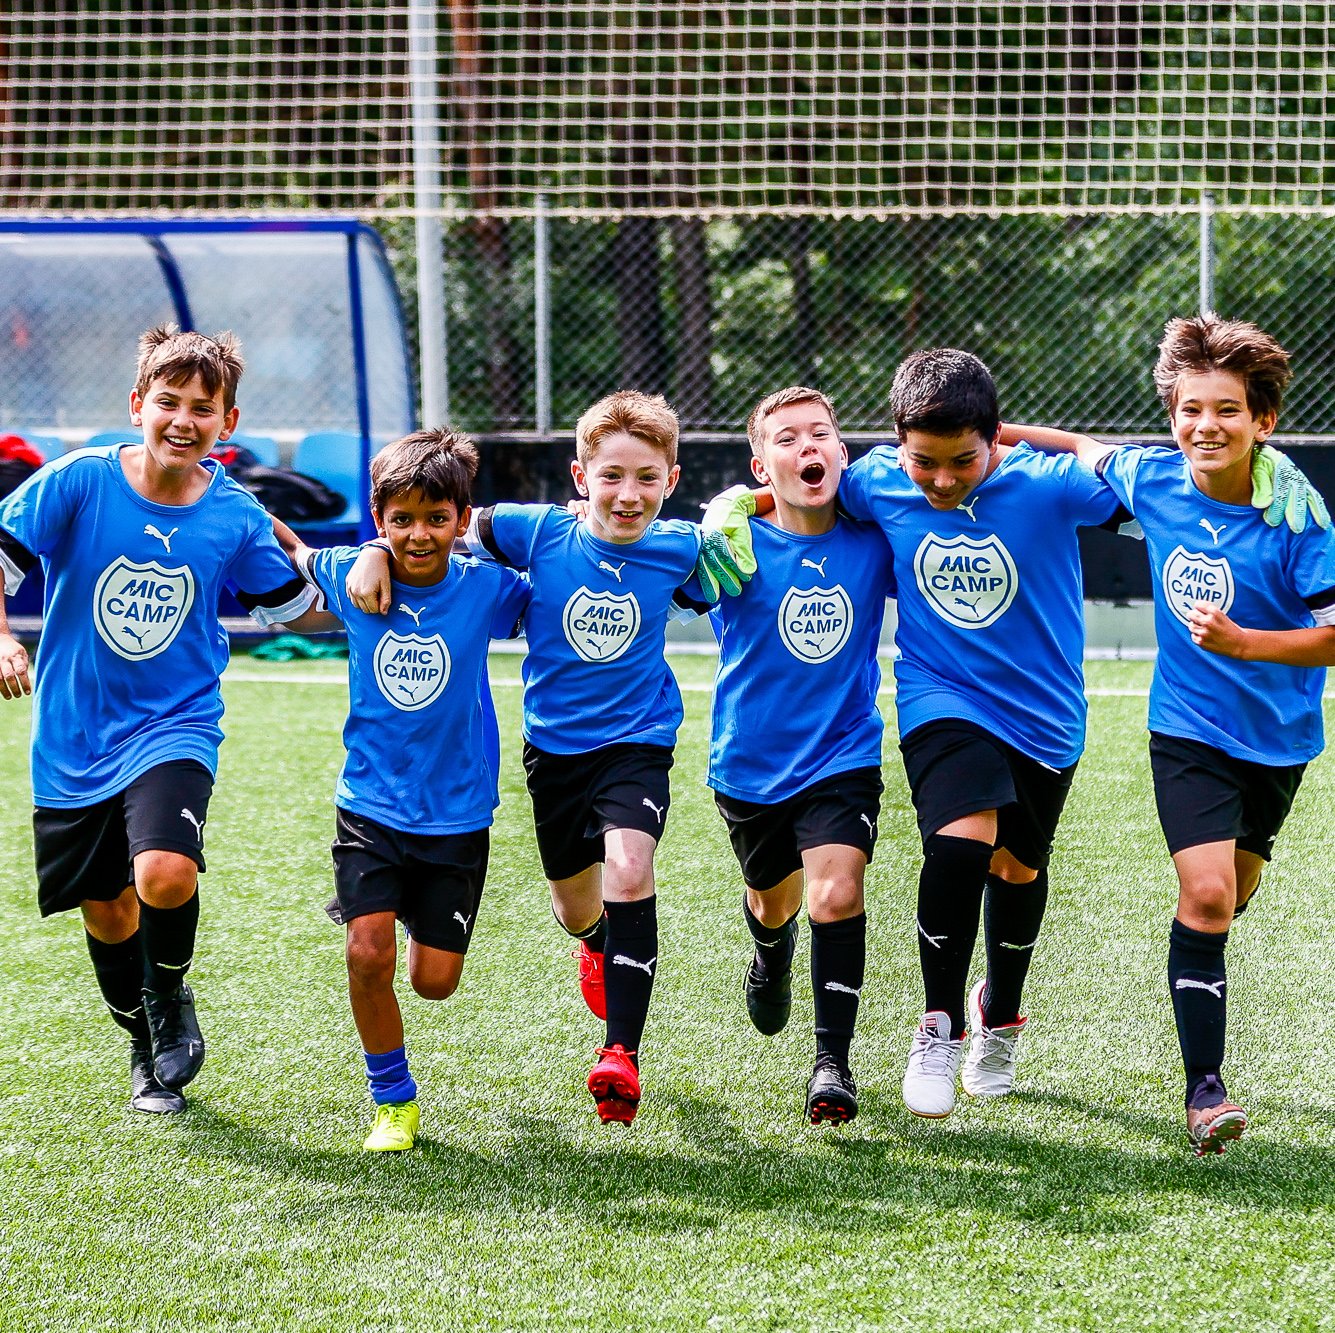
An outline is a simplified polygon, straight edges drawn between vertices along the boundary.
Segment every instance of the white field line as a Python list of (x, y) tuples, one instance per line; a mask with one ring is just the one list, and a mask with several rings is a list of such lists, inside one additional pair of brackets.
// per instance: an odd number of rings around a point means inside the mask
[[(320, 684), (346, 687), (346, 675), (306, 674), (277, 674), (232, 667), (224, 673), (223, 682), (285, 684)], [(1089, 687), (1084, 693), (1090, 698), (1143, 698), (1148, 696), (1148, 688)], [(686, 683), (678, 685), (683, 693), (713, 693), (713, 683)], [(523, 683), (517, 679), (491, 679), (492, 688), (519, 688)], [(883, 685), (878, 692), (879, 697), (894, 697), (894, 686)], [(1326, 699), (1335, 699), (1335, 690), (1327, 690), (1322, 696)]]

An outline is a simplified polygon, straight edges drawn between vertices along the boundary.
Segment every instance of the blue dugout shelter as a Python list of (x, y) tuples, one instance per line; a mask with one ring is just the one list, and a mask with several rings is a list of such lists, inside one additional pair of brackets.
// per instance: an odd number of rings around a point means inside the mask
[(240, 337), (247, 367), (238, 398), (241, 414), (238, 436), (262, 437), (282, 459), (320, 476), (350, 500), (347, 518), (367, 527), (367, 465), (378, 443), (414, 429), (416, 412), (410, 353), (399, 295), (382, 241), (370, 227), (351, 220), (294, 218), (290, 220), (0, 220), (0, 433), (13, 431), (36, 441), (49, 453), (80, 447), (93, 436), (135, 438), (127, 417), (138, 335), (146, 328), (168, 322), (207, 333), (230, 329)]

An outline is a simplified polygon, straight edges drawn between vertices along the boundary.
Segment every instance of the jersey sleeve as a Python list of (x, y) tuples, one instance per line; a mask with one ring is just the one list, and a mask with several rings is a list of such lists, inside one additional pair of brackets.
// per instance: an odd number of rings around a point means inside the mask
[(838, 494), (838, 505), (849, 517), (864, 522), (874, 522), (875, 516), (871, 501), (876, 488), (876, 478), (887, 466), (886, 455), (894, 454), (889, 446), (878, 446), (870, 452), (850, 465), (845, 471), (841, 479)]
[(1135, 515), (1135, 492), (1138, 469), (1145, 455), (1143, 450), (1134, 446), (1117, 446), (1101, 457), (1095, 467), (1095, 472), (1114, 493), (1125, 509), (1131, 514)]
[(530, 567), (533, 544), (542, 521), (553, 507), (549, 505), (524, 505), (503, 503), (487, 507), (475, 512), (473, 521), (464, 541), (471, 552), (515, 569), (524, 570)]
[(309, 550), (304, 566), (304, 572), (319, 595), (322, 605), (317, 609), (326, 609), (341, 620), (346, 620), (348, 602), (345, 584), (351, 563), (355, 560), (360, 548), (347, 546), (336, 546)]
[(1295, 590), (1311, 612), (1317, 625), (1325, 627), (1335, 626), (1335, 530), (1318, 528), (1310, 524), (1302, 534), (1291, 534), (1293, 553), (1290, 564)]
[(34, 473), (0, 503), (0, 567), (3, 571), (6, 595), (15, 594), (28, 571), (36, 565), (40, 557), (49, 556), (60, 543), (78, 507), (77, 478), (70, 466), (57, 469), (48, 465)]
[(488, 636), (497, 639), (509, 639), (517, 636), (522, 626), (524, 614), (531, 599), (532, 588), (530, 582), (525, 576), (503, 566), (497, 571), (501, 582)]
[(1110, 526), (1114, 529), (1132, 518), (1130, 510), (1114, 487), (1094, 468), (1089, 467), (1073, 455), (1060, 455), (1055, 461), (1064, 481), (1067, 505), (1072, 519), (1077, 526)]
[(316, 592), (296, 570), (277, 543), (268, 514), (254, 502), (254, 514), (248, 516), (247, 540), (240, 545), (228, 569), (227, 578), (236, 593), (237, 599), (257, 623), (265, 627), (295, 619), (315, 604)]

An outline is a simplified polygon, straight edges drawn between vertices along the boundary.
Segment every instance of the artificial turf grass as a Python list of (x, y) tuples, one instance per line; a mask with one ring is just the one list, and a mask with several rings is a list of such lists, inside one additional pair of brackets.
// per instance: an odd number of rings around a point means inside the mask
[[(22, 803), (2, 816), (6, 949), (0, 973), (13, 1050), (0, 1075), (0, 1110), (10, 1162), (0, 1187), (7, 1327), (459, 1327), (778, 1327), (1175, 1328), (1210, 1317), (1250, 1328), (1320, 1327), (1330, 1304), (1335, 1122), (1323, 1025), (1335, 996), (1327, 969), (1328, 765), (1314, 764), (1257, 903), (1234, 933), (1229, 1074), (1255, 1124), (1225, 1158), (1198, 1162), (1185, 1151), (1173, 1025), (1162, 971), (1174, 890), (1147, 788), (1143, 697), (1095, 697), (1089, 746), (1059, 839), (1052, 900), (1026, 1003), (1031, 1016), (1016, 1095), (999, 1103), (962, 1102), (950, 1121), (921, 1123), (904, 1112), (897, 1087), (920, 998), (912, 920), (918, 850), (891, 741), (881, 840), (869, 880), (870, 958), (855, 1057), (863, 1114), (846, 1129), (804, 1127), (800, 1102), (812, 1055), (810, 991), (800, 985), (790, 1028), (768, 1041), (746, 1023), (740, 988), (747, 950), (735, 867), (702, 774), (708, 695), (690, 691), (660, 872), (663, 955), (645, 1050), (645, 1103), (632, 1129), (599, 1126), (582, 1083), (600, 1033), (580, 1001), (568, 944), (552, 924), (534, 855), (514, 742), (506, 747), (503, 808), (476, 937), (459, 995), (437, 1006), (403, 995), (424, 1117), (420, 1148), (389, 1163), (358, 1152), (370, 1114), (344, 994), (340, 935), (320, 911), (329, 891), (330, 799), (345, 697), (336, 686), (237, 681), (227, 686), (230, 737), (212, 810), (197, 984), (210, 1053), (187, 1116), (168, 1124), (129, 1113), (122, 1042), (98, 1007), (75, 924), (33, 914), (22, 746), (7, 727), (0, 764)], [(1144, 669), (1096, 667), (1095, 688), (1143, 688)], [(497, 687), (504, 737), (516, 735), (518, 690)], [(707, 661), (680, 666), (687, 684), (706, 678)], [(162, 1258), (164, 1204), (173, 1240)]]

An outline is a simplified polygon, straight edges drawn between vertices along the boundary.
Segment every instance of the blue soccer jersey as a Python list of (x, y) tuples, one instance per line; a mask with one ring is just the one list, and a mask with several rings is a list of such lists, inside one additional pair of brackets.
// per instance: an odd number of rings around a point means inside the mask
[(1086, 715), (1082, 668), (1084, 645), (1083, 591), (1076, 528), (1105, 523), (1120, 509), (1116, 499), (1092, 472), (1070, 455), (1051, 457), (1022, 444), (1004, 453), (995, 470), (954, 510), (936, 511), (899, 465), (895, 448), (880, 445), (849, 468), (840, 487), (839, 501), (854, 518), (877, 522), (892, 546), (898, 597), (896, 703), (901, 737), (935, 719), (970, 721), (1037, 761), (1059, 769), (1075, 763), (1083, 750)]
[(149, 768), (171, 760), (196, 760), (215, 773), (223, 708), (218, 679), (228, 660), (228, 640), (217, 609), (226, 584), (264, 625), (295, 618), (315, 599), (273, 539), (271, 519), (255, 500), (208, 458), (203, 463), (213, 473), (204, 496), (192, 504), (172, 507), (147, 500), (133, 489), (121, 468), (120, 445), (68, 454), (42, 468), (0, 504), (0, 553), (9, 593), (39, 558), (45, 574), (44, 630), (37, 656), (32, 745), (32, 779), (35, 804), (46, 807), (84, 807), (118, 793)]
[(362, 613), (353, 606), (343, 587), (360, 548), (338, 547), (313, 551), (307, 571), (331, 610), (343, 621), (348, 634), (350, 708), (343, 735), (347, 756), (336, 786), (336, 805), (399, 831), (439, 835), (466, 833), (490, 826), (498, 803), (499, 735), (487, 673), (488, 640), (513, 636), (529, 600), (529, 587), (521, 575), (488, 562), (453, 557), (442, 581), (424, 588), (394, 582), (388, 615)]
[(535, 747), (552, 754), (577, 754), (611, 744), (633, 742), (672, 746), (683, 714), (680, 692), (664, 657), (666, 624), (681, 589), (692, 577), (700, 546), (700, 528), (679, 520), (655, 520), (639, 540), (629, 544), (609, 543), (593, 535), (587, 525), (556, 506), (501, 504), (478, 512), (468, 535), (469, 546), (530, 575), (533, 596), (524, 621), (529, 650), (524, 663), (524, 735)]
[(721, 647), (713, 704), (708, 786), (727, 796), (761, 804), (775, 804), (828, 777), (863, 767), (880, 768), (883, 723), (876, 702), (880, 676), (877, 653), (886, 599), (894, 591), (890, 549), (878, 528), (841, 518), (830, 532), (817, 536), (792, 534), (763, 519), (750, 524), (758, 570), (737, 597), (725, 597), (710, 615)]
[(1149, 701), (1149, 730), (1205, 743), (1239, 759), (1270, 765), (1292, 765), (1313, 759), (1323, 748), (1321, 697), (1326, 670), (1231, 659), (1197, 646), (1191, 639), (1187, 613), (1200, 601), (1219, 608), (1243, 628), (1283, 630), (1335, 624), (1335, 533), (1310, 526), (1301, 534), (1266, 525), (1260, 509), (1217, 502), (1197, 490), (1186, 457), (1174, 448), (1115, 448), (1099, 462), (1099, 472), (1144, 529), (1152, 572), (1158, 652)]

